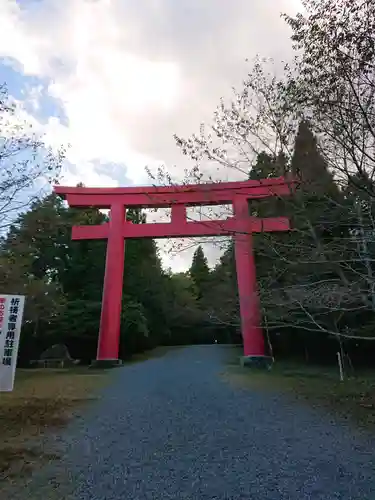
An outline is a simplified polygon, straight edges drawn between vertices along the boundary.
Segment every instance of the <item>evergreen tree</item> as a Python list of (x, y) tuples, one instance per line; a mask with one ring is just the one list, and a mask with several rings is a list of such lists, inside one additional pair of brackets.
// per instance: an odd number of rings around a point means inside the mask
[(281, 150), (277, 156), (274, 156), (264, 151), (258, 154), (255, 163), (252, 167), (249, 174), (249, 179), (256, 180), (266, 179), (272, 177), (276, 177), (285, 176), (288, 171), (287, 158)]
[(333, 177), (329, 170), (326, 162), (318, 148), (317, 140), (311, 130), (307, 121), (300, 122), (295, 142), (294, 151), (291, 162), (291, 173), (302, 181), (302, 189), (312, 194), (319, 195), (337, 195), (338, 190), (336, 185), (333, 181)]
[[(72, 225), (100, 224), (108, 220), (99, 210), (91, 208), (83, 210), (66, 207), (58, 196), (52, 195), (34, 204), (29, 211), (20, 216), (0, 246), (0, 280), (3, 292), (27, 294), (25, 324), (21, 341), (20, 360), (37, 358), (39, 351), (54, 343), (65, 343), (73, 356), (88, 362), (95, 358), (99, 325), (105, 264), (106, 242), (86, 240), (77, 242), (71, 240), (71, 229)], [(155, 244), (151, 239), (127, 240), (125, 255), (125, 265), (123, 315), (121, 334), (121, 351), (125, 356), (159, 343), (167, 327), (167, 302), (164, 290), (165, 278)], [(134, 223), (145, 223), (144, 214), (137, 210), (128, 212)]]
[[(249, 180), (259, 180), (277, 177), (284, 177), (288, 175), (289, 171), (288, 159), (281, 150), (277, 155), (272, 155), (263, 151), (257, 155), (256, 160), (249, 173)], [(285, 201), (276, 197), (268, 197), (270, 198), (255, 200), (249, 200), (250, 215), (261, 217), (271, 217), (285, 215)]]
[(168, 314), (169, 338), (167, 343), (176, 345), (196, 343), (201, 343), (205, 337), (205, 333), (203, 327), (204, 316), (197, 300), (196, 288), (189, 272), (183, 272), (174, 274), (170, 273), (168, 280), (165, 284), (168, 300)]
[(190, 275), (196, 287), (198, 300), (202, 299), (207, 288), (208, 283), (210, 274), (210, 271), (207, 260), (202, 247), (200, 244), (195, 252), (193, 256), (193, 261), (190, 270)]

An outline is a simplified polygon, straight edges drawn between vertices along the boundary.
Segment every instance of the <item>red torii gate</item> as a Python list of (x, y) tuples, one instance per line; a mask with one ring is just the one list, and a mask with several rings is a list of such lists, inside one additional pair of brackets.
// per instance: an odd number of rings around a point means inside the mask
[[(252, 233), (280, 231), (286, 231), (290, 229), (289, 219), (284, 217), (266, 218), (254, 218), (249, 215), (248, 200), (277, 196), (290, 195), (294, 182), (281, 177), (257, 181), (234, 182), (165, 187), (88, 188), (55, 186), (54, 191), (65, 198), (71, 207), (95, 207), (101, 209), (110, 209), (109, 222), (102, 225), (84, 226), (75, 226), (72, 230), (72, 240), (95, 239), (107, 239), (107, 251), (98, 347), (97, 352), (97, 363), (108, 365), (118, 363), (121, 307), (122, 303), (125, 239), (130, 238), (158, 238), (212, 236), (233, 236), (235, 241), (235, 252), (242, 334), (244, 347), (244, 361), (249, 363), (265, 359), (265, 348), (261, 324), (260, 306), (257, 292), (256, 273), (252, 244)], [(224, 220), (196, 221), (186, 221), (186, 207), (204, 205), (219, 205), (232, 203), (234, 216)], [(134, 224), (126, 220), (126, 207), (152, 208), (171, 207), (171, 223), (156, 223)]]

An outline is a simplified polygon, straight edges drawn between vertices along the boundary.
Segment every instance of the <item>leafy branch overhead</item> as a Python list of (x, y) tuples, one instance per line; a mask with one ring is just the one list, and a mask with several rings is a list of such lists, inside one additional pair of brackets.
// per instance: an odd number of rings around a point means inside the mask
[(23, 118), (23, 110), (17, 102), (10, 98), (5, 87), (0, 85), (0, 230), (7, 228), (16, 215), (27, 207), (42, 194), (46, 194), (46, 189), (50, 183), (57, 182), (59, 173), (65, 156), (64, 148), (54, 151), (43, 142), (43, 138), (32, 124)]
[[(307, 0), (302, 3), (306, 11), (294, 17), (283, 15), (290, 28), (296, 56), (292, 64), (285, 64), (282, 75), (272, 71), (273, 61), (256, 60), (241, 87), (234, 90), (231, 100), (222, 100), (214, 114), (211, 125), (202, 125), (199, 133), (188, 138), (174, 137), (183, 154), (192, 158), (193, 166), (186, 174), (186, 182), (204, 182), (218, 175), (239, 179), (246, 175), (254, 179), (290, 174), (299, 178), (301, 182), (296, 194), (286, 200), (269, 200), (251, 203), (248, 210), (255, 216), (287, 215), (293, 222), (293, 232), (289, 234), (255, 236), (256, 259), (265, 326), (276, 333), (275, 342), (280, 342), (277, 331), (283, 337), (292, 336), (302, 352), (317, 351), (324, 338), (328, 349), (331, 339), (353, 339), (357, 346), (360, 339), (375, 340), (373, 332), (375, 304), (374, 255), (374, 191), (375, 111), (374, 106), (375, 30), (375, 3), (369, 2)], [(233, 308), (234, 295), (227, 274), (222, 272), (221, 279), (228, 282), (217, 305), (210, 313), (218, 325), (239, 326), (238, 304)], [(229, 275), (233, 275), (233, 261)]]

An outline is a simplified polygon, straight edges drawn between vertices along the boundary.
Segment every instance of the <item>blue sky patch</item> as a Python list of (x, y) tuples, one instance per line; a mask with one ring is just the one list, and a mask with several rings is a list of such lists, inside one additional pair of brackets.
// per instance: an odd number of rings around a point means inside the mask
[[(57, 117), (63, 125), (68, 125), (68, 120), (61, 105), (58, 100), (48, 94), (48, 86), (50, 82), (48, 79), (30, 75), (26, 75), (22, 72), (22, 68), (15, 60), (8, 58), (0, 58), (0, 84), (6, 83), (9, 94), (17, 99), (24, 102), (26, 111), (33, 115), (36, 119), (42, 123), (46, 123), (49, 117)], [(26, 101), (31, 90), (40, 88), (40, 92), (38, 98), (38, 107), (37, 109), (31, 104)]]

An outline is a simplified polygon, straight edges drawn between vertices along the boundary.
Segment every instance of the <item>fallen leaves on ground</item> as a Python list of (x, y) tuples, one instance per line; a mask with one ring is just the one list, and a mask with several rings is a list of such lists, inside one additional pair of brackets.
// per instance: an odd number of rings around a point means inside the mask
[(67, 424), (77, 408), (95, 398), (95, 392), (104, 384), (106, 371), (99, 372), (83, 368), (52, 370), (47, 369), (35, 370), (17, 370), (15, 387), (13, 392), (0, 394), (0, 481), (29, 473), (36, 464), (56, 459), (57, 455), (45, 450), (40, 439), (47, 431), (56, 430)]
[(230, 363), (222, 375), (227, 382), (243, 387), (256, 390), (282, 391), (303, 400), (314, 407), (322, 407), (341, 418), (348, 420), (365, 429), (375, 430), (375, 373), (371, 372), (359, 374), (347, 378), (341, 382), (337, 372), (333, 369), (304, 365), (292, 366), (286, 362), (276, 362), (272, 370), (268, 371), (253, 370), (240, 367), (236, 364)]

